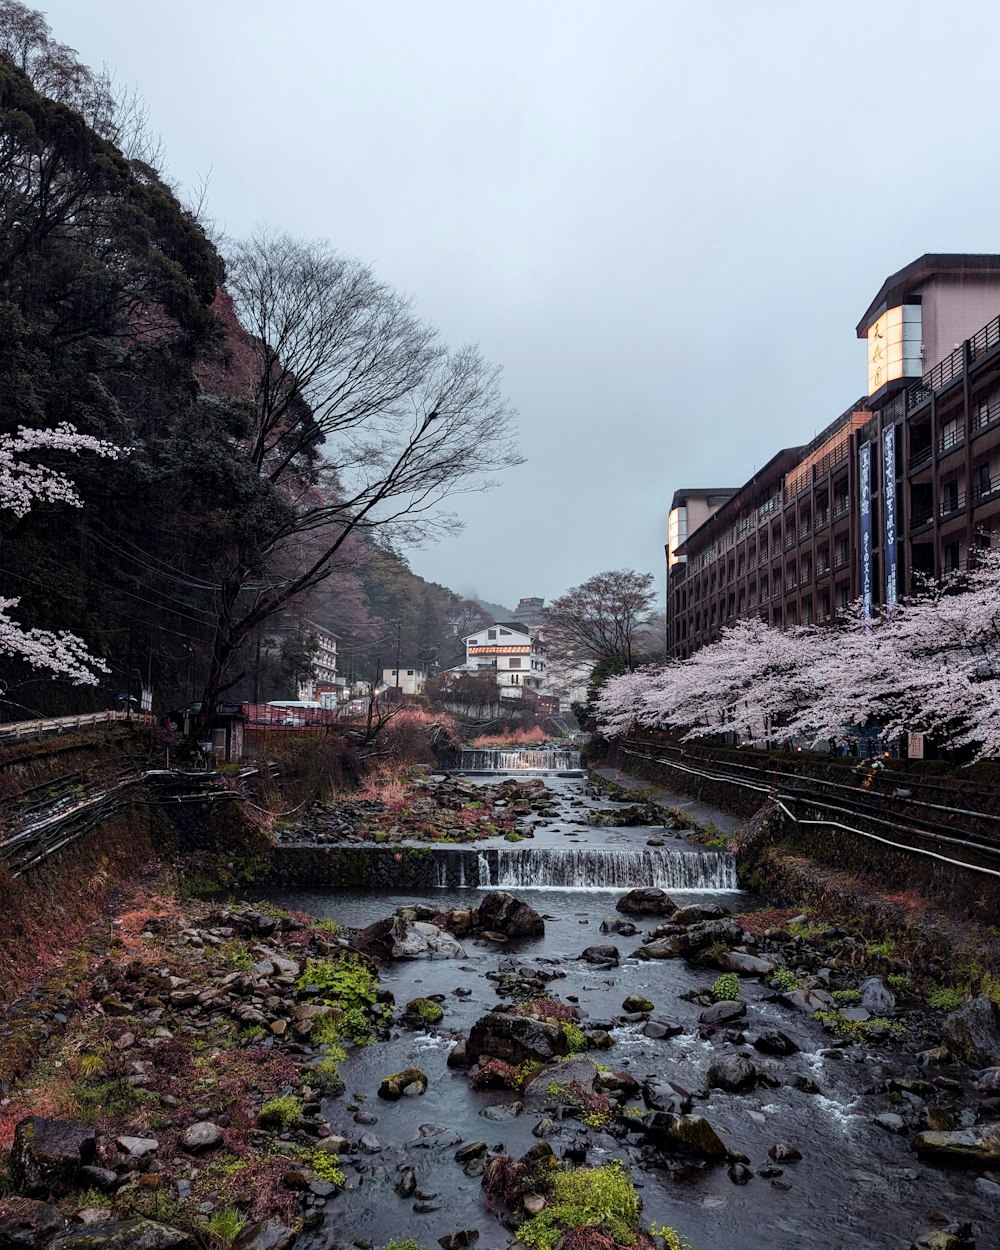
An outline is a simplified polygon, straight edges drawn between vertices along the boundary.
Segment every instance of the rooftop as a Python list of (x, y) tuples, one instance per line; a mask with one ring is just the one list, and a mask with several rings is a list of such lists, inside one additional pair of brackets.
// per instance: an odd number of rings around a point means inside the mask
[(869, 327), (887, 309), (905, 302), (908, 295), (932, 277), (942, 274), (962, 276), (982, 276), (1000, 273), (1000, 254), (926, 253), (887, 278), (857, 325), (856, 332), (858, 338), (865, 338)]

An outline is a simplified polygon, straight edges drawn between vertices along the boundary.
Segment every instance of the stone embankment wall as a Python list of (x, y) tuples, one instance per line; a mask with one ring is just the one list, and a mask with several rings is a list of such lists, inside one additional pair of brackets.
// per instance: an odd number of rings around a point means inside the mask
[[(477, 885), (478, 881), (477, 860), (478, 852), (466, 848), (396, 847), (370, 847), (289, 845), (276, 847), (272, 853), (270, 883), (283, 886), (357, 887), (405, 891), (430, 891), (439, 886)], [(486, 855), (492, 857), (492, 867), (495, 872), (496, 851), (488, 851)]]

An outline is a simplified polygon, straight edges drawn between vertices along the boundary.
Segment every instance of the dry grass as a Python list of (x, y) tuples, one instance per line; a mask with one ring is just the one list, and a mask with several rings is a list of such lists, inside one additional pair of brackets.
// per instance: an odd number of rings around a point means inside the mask
[(527, 729), (516, 729), (506, 734), (490, 735), (485, 735), (473, 740), (471, 747), (481, 749), (497, 749), (541, 746), (550, 741), (550, 737), (538, 725)]

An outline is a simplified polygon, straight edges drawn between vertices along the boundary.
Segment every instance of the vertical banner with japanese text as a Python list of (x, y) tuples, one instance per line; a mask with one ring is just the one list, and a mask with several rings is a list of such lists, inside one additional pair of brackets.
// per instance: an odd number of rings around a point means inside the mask
[(891, 611), (897, 601), (897, 565), (895, 427), (891, 424), (883, 431), (883, 500), (884, 534), (885, 602), (887, 611)]
[(869, 621), (872, 617), (873, 602), (872, 583), (871, 465), (871, 442), (865, 442), (860, 446), (859, 457), (860, 541), (861, 569), (860, 581), (864, 619)]

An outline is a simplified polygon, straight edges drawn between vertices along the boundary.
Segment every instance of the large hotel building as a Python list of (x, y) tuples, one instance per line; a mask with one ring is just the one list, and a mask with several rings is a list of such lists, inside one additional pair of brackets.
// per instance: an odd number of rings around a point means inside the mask
[(684, 659), (740, 617), (758, 616), (778, 627), (829, 622), (850, 602), (860, 598), (869, 613), (909, 592), (916, 576), (938, 576), (967, 567), (977, 547), (1000, 543), (1000, 255), (927, 254), (887, 279), (858, 323), (857, 334), (868, 347), (868, 394), (852, 404), (807, 445), (783, 449), (740, 487), (677, 490), (671, 503), (666, 544), (668, 643), (671, 656)]

